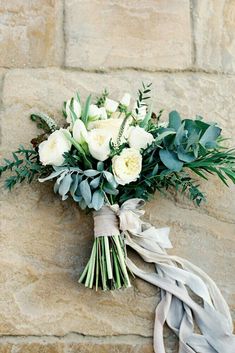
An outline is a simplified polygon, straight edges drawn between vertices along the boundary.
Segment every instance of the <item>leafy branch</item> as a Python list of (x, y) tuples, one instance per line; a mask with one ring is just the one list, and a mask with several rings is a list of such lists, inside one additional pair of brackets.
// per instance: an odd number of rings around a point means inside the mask
[(225, 150), (223, 149), (222, 151), (218, 150), (214, 150), (210, 151), (196, 160), (190, 163), (188, 163), (184, 166), (192, 170), (195, 173), (201, 177), (207, 180), (207, 173), (217, 175), (226, 186), (228, 186), (227, 180), (230, 179), (235, 184), (235, 149)]
[(96, 98), (98, 99), (97, 100), (95, 104), (99, 107), (105, 106), (104, 105), (105, 101), (109, 94), (109, 93), (105, 88), (104, 90), (100, 96)]
[(152, 83), (145, 85), (142, 81), (142, 89), (139, 89), (138, 92), (138, 98), (136, 102), (136, 105), (135, 112), (138, 117), (139, 112), (140, 114), (141, 107), (146, 106), (146, 99), (147, 101), (150, 97), (149, 93), (151, 92), (151, 87)]
[(12, 153), (13, 158), (12, 160), (4, 159), (4, 164), (0, 166), (0, 177), (4, 172), (11, 171), (13, 174), (5, 180), (5, 187), (10, 190), (18, 183), (22, 183), (25, 179), (30, 184), (35, 178), (44, 174), (48, 171), (50, 167), (46, 167), (41, 164), (39, 160), (38, 153), (35, 149), (26, 149), (22, 146), (20, 146), (17, 151)]

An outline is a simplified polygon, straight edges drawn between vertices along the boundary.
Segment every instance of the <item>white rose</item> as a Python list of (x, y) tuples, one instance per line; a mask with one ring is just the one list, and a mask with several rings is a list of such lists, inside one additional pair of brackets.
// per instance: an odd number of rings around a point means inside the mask
[(137, 119), (142, 120), (144, 119), (147, 113), (147, 106), (145, 105), (140, 106), (138, 109), (138, 115), (136, 112), (137, 107), (137, 103), (136, 102), (132, 111), (132, 113)]
[(81, 144), (85, 141), (87, 141), (88, 137), (88, 133), (86, 128), (83, 122), (79, 119), (77, 119), (74, 124), (73, 129), (73, 137), (77, 142)]
[(113, 100), (106, 98), (104, 105), (105, 108), (108, 113), (112, 113), (116, 111), (118, 107), (119, 103)]
[(65, 134), (70, 134), (67, 130), (63, 129), (62, 129), (54, 131), (50, 136), (49, 136), (47, 140), (40, 143), (39, 148), (39, 156), (40, 160), (43, 165), (50, 165), (59, 166), (63, 164), (64, 160), (63, 154), (70, 151), (71, 147), (71, 142), (66, 138)]
[(125, 93), (121, 100), (120, 101), (120, 102), (123, 106), (128, 107), (130, 105), (131, 95), (129, 93)]
[(129, 138), (128, 139), (130, 147), (133, 148), (140, 150), (140, 149), (144, 149), (155, 140), (152, 134), (146, 131), (142, 128), (138, 126), (135, 127), (131, 127), (129, 134)]
[(99, 118), (101, 114), (100, 109), (97, 105), (93, 104), (92, 103), (89, 107), (88, 114), (89, 117), (95, 119), (99, 119)]
[[(117, 139), (123, 119), (110, 118), (106, 120), (98, 120), (90, 124), (89, 125), (89, 129), (103, 129), (108, 132), (111, 136), (113, 142), (115, 143)], [(124, 142), (128, 137), (129, 131), (129, 123), (130, 125), (131, 117), (126, 123), (122, 137), (122, 141), (120, 142)]]
[(107, 113), (105, 108), (103, 107), (101, 107), (100, 110), (100, 119), (104, 120), (107, 119)]
[[(81, 116), (81, 106), (79, 101), (74, 98), (73, 97), (72, 109), (74, 112), (78, 120)], [(70, 106), (72, 101), (72, 98), (66, 102), (66, 106), (65, 108), (67, 116), (66, 120), (67, 122), (67, 123), (71, 124), (73, 120), (72, 121), (71, 114), (71, 110)]]
[(96, 159), (100, 161), (104, 161), (105, 160), (109, 157), (110, 151), (110, 141), (112, 137), (110, 133), (110, 132), (105, 129), (94, 129), (88, 133), (88, 139), (87, 141), (90, 154)]
[(133, 148), (126, 148), (122, 150), (121, 154), (113, 157), (112, 160), (112, 167), (113, 173), (118, 184), (124, 185), (132, 182), (137, 180), (141, 171), (142, 165), (142, 157), (139, 151)]

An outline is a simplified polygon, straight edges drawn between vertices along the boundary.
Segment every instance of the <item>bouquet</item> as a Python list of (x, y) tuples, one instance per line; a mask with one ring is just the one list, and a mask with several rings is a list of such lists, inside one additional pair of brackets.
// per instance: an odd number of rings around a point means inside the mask
[[(207, 179), (209, 174), (215, 174), (226, 186), (229, 179), (235, 184), (235, 150), (225, 146), (220, 127), (215, 123), (208, 123), (201, 117), (182, 119), (177, 111), (170, 112), (168, 121), (161, 122), (162, 110), (155, 114), (148, 102), (150, 98), (151, 84), (143, 84), (134, 103), (131, 107), (131, 96), (127, 93), (118, 101), (111, 100), (106, 90), (93, 102), (91, 95), (82, 103), (79, 93), (64, 103), (63, 109), (64, 121), (63, 126), (58, 126), (55, 120), (45, 114), (32, 114), (31, 118), (43, 132), (31, 141), (31, 148), (20, 146), (18, 150), (12, 153), (13, 160), (4, 159), (4, 164), (0, 168), (0, 174), (11, 171), (5, 181), (5, 187), (11, 190), (15, 185), (24, 181), (31, 182), (36, 179), (42, 182), (54, 180), (54, 192), (59, 194), (64, 201), (71, 196), (81, 209), (92, 210), (94, 220), (94, 241), (90, 258), (79, 279), (86, 287), (107, 290), (112, 290), (131, 286), (130, 275), (132, 273), (161, 288), (161, 301), (156, 310), (155, 335), (155, 348), (157, 352), (165, 352), (163, 344), (163, 326), (165, 321), (179, 337), (181, 350), (185, 352), (232, 352), (234, 341), (229, 310), (219, 290), (211, 279), (202, 271), (187, 261), (175, 256), (168, 256), (165, 249), (171, 247), (168, 228), (157, 229), (140, 218), (144, 212), (141, 208), (144, 202), (152, 197), (156, 190), (163, 192), (177, 191), (185, 194), (198, 206), (207, 198), (200, 188), (198, 178)], [(127, 257), (127, 245), (135, 250), (148, 262), (155, 263), (156, 273), (146, 273), (140, 269)], [(188, 293), (188, 287), (203, 300), (203, 307), (196, 303)], [(194, 333), (194, 317), (201, 334)], [(215, 323), (220, 323), (219, 329)]]

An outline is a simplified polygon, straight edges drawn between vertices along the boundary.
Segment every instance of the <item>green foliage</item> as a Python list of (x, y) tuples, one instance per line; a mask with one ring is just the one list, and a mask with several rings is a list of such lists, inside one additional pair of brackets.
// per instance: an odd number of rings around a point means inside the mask
[(12, 160), (4, 159), (4, 164), (0, 166), (0, 177), (5, 172), (9, 171), (13, 173), (5, 181), (5, 187), (10, 190), (18, 183), (21, 183), (26, 180), (30, 184), (35, 178), (44, 174), (48, 172), (52, 168), (48, 167), (42, 166), (38, 158), (38, 152), (34, 149), (26, 149), (21, 145), (18, 150), (12, 153), (13, 158)]
[(41, 113), (37, 113), (39, 114), (31, 114), (30, 118), (31, 118), (32, 121), (36, 123), (38, 128), (43, 130), (46, 133), (51, 133), (59, 128), (55, 121), (51, 118), (45, 114)]
[(97, 210), (101, 208), (110, 195), (118, 195), (117, 184), (112, 173), (106, 170), (104, 170), (104, 166), (102, 162), (97, 162), (97, 169), (88, 169), (83, 171), (78, 167), (67, 167), (69, 166), (54, 167), (54, 171), (48, 176), (40, 181), (47, 181), (52, 179), (56, 179), (54, 187), (54, 191), (62, 196), (62, 200), (66, 200), (70, 194), (74, 200), (74, 201), (79, 203), (79, 205), (83, 210), (87, 207)]
[(106, 99), (109, 95), (108, 91), (105, 89), (102, 94), (98, 97), (95, 99), (97, 99), (95, 104), (99, 107), (105, 106), (104, 105)]
[(136, 102), (136, 106), (135, 111), (136, 115), (138, 115), (140, 111), (141, 107), (146, 106), (146, 102), (150, 97), (149, 92), (150, 94), (151, 90), (152, 83), (145, 85), (142, 81), (142, 89), (139, 89), (138, 92), (138, 98)]

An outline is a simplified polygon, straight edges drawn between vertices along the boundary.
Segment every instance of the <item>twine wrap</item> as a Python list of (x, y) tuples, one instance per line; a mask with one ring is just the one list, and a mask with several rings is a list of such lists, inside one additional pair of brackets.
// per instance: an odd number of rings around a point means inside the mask
[[(145, 212), (138, 209), (143, 204), (143, 200), (137, 199), (130, 199), (121, 206), (104, 206), (99, 212), (94, 212), (95, 230), (95, 236), (108, 236), (120, 233), (117, 224), (124, 235), (125, 244), (135, 250), (146, 262), (155, 264), (155, 272), (146, 272), (139, 268), (127, 257), (126, 263), (131, 272), (137, 276), (161, 289), (161, 298), (156, 310), (154, 330), (154, 353), (166, 353), (164, 345), (163, 330), (165, 322), (179, 338), (179, 353), (235, 353), (235, 337), (233, 333), (233, 325), (228, 306), (220, 291), (212, 279), (199, 268), (188, 261), (179, 257), (168, 255), (165, 249), (172, 247), (168, 237), (169, 228), (157, 229), (139, 218)], [(202, 305), (198, 304), (190, 295), (188, 288), (202, 300)], [(199, 334), (196, 327), (200, 330)]]
[(120, 235), (118, 218), (114, 211), (108, 206), (104, 205), (99, 211), (94, 211), (93, 213), (94, 225), (94, 234), (95, 238), (103, 236), (107, 236)]

